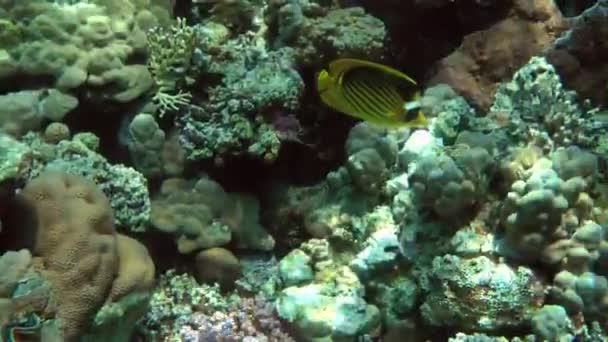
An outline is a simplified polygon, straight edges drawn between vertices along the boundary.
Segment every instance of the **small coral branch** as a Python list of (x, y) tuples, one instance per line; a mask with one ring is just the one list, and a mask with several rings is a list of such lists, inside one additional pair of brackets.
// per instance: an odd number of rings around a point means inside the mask
[(160, 27), (154, 28), (148, 32), (149, 53), (148, 67), (156, 83), (157, 91), (153, 99), (154, 103), (158, 106), (158, 111), (161, 116), (168, 112), (175, 112), (181, 107), (190, 103), (191, 95), (185, 88), (195, 82), (190, 76), (194, 67), (192, 60), (196, 50), (200, 44), (201, 40), (195, 28), (188, 26), (184, 18), (178, 18), (176, 24), (168, 28)]
[(188, 92), (179, 91), (177, 94), (171, 94), (164, 92), (159, 89), (154, 96), (152, 100), (157, 107), (157, 111), (160, 117), (163, 117), (165, 113), (170, 112), (176, 112), (181, 108), (185, 106), (189, 105), (192, 97), (190, 93)]

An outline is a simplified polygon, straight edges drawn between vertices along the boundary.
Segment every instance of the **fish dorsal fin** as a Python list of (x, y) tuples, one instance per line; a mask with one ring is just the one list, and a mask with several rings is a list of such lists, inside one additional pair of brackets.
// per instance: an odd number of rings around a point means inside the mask
[(379, 71), (383, 73), (406, 81), (411, 84), (416, 85), (417, 83), (411, 78), (405, 74), (399, 71), (388, 66), (376, 63), (363, 60), (348, 58), (343, 58), (333, 61), (329, 66), (329, 70), (330, 74), (335, 76), (340, 77), (349, 71), (355, 68), (371, 68)]

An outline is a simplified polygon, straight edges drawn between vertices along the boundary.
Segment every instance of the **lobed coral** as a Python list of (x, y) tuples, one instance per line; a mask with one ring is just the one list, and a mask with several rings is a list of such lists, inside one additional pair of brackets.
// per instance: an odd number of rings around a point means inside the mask
[(148, 70), (142, 65), (132, 64), (133, 56), (145, 56), (147, 46), (145, 31), (152, 25), (156, 25), (162, 18), (162, 14), (157, 17), (145, 8), (138, 8), (128, 2), (119, 11), (108, 4), (83, 3), (73, 4), (57, 4), (38, 1), (10, 5), (8, 13), (10, 20), (20, 29), (21, 37), (20, 43), (5, 48), (13, 63), (20, 73), (33, 78), (44, 76), (50, 76), (61, 90), (68, 91), (85, 85), (97, 90), (98, 96), (120, 102), (128, 102), (146, 93), (153, 86)]
[(163, 172), (163, 168), (164, 164), (162, 152), (166, 141), (164, 132), (159, 126), (152, 115), (144, 113), (140, 113), (135, 116), (129, 125), (129, 140), (128, 147), (131, 154), (131, 158), (137, 170), (141, 171), (145, 176), (150, 177), (160, 176)]
[(469, 148), (466, 144), (464, 147), (458, 147), (449, 153), (431, 154), (423, 156), (409, 165), (411, 171), (409, 179), (413, 189), (417, 196), (417, 203), (422, 208), (430, 208), (436, 215), (448, 220), (473, 208), (481, 202), (488, 189), (494, 167), (494, 161), (489, 152), (482, 148), (476, 147)]
[(3, 132), (16, 137), (20, 137), (30, 131), (40, 129), (42, 122), (46, 120), (60, 121), (66, 114), (76, 108), (79, 102), (77, 98), (71, 95), (62, 92), (56, 89), (47, 89), (43, 90), (26, 90), (7, 94), (0, 96), (0, 126)]
[(174, 234), (178, 248), (181, 253), (190, 253), (196, 251), (225, 245), (233, 240), (239, 248), (267, 251), (274, 249), (274, 239), (268, 234), (258, 220), (259, 205), (256, 199), (250, 196), (242, 194), (229, 194), (224, 191), (219, 184), (207, 178), (203, 178), (196, 181), (189, 181), (181, 179), (169, 179), (164, 181), (159, 196), (152, 201), (152, 223), (154, 227), (162, 231)]

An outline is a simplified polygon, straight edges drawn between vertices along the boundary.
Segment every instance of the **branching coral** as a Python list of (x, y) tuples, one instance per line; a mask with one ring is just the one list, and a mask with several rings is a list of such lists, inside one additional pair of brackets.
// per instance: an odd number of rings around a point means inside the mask
[(158, 112), (161, 116), (167, 113), (174, 112), (189, 104), (191, 99), (191, 94), (185, 89), (195, 81), (190, 76), (194, 67), (193, 60), (195, 52), (201, 41), (197, 31), (194, 27), (188, 26), (184, 18), (178, 18), (176, 24), (168, 28), (158, 27), (152, 28), (147, 35), (150, 53), (148, 65), (157, 87), (153, 100), (158, 107)]

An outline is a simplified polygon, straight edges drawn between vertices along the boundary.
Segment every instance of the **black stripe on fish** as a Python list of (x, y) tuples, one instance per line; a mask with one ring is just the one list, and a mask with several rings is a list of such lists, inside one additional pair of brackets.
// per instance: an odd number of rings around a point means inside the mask
[(400, 108), (404, 102), (403, 100), (393, 88), (385, 86), (378, 86), (377, 92), (379, 97), (383, 99), (387, 104), (391, 112), (399, 112)]
[(370, 110), (371, 114), (373, 111), (374, 116), (384, 117), (384, 110), (383, 106), (374, 96), (373, 92), (370, 94), (369, 88), (364, 84), (360, 82), (352, 82), (350, 84), (355, 92), (366, 102), (367, 106)]
[(352, 103), (354, 108), (358, 111), (360, 116), (373, 116), (369, 113), (373, 108), (369, 108), (369, 104), (367, 103), (365, 99), (360, 96), (359, 92), (354, 89), (352, 83), (344, 83), (344, 91), (345, 97), (349, 103)]
[(395, 86), (389, 85), (391, 86), (387, 86), (384, 88), (387, 96), (391, 98), (391, 101), (397, 105), (398, 106), (400, 106), (405, 102), (403, 97), (397, 90)]
[(365, 119), (366, 108), (364, 106), (364, 102), (356, 96), (348, 86), (344, 85), (343, 90), (344, 97), (345, 99), (352, 108), (357, 112), (356, 116), (362, 119)]
[[(405, 86), (404, 82), (400, 82), (393, 77), (384, 74), (375, 70), (371, 70), (367, 68), (358, 68), (351, 71), (345, 75), (345, 83), (356, 81), (365, 83), (367, 85), (373, 85), (372, 89), (373, 89), (375, 96), (383, 96), (390, 105), (391, 110), (398, 110), (405, 101), (400, 93), (400, 89)], [(381, 93), (380, 89), (384, 89)], [(407, 88), (411, 88), (408, 85)]]
[(383, 116), (387, 117), (386, 116), (388, 110), (390, 110), (390, 104), (385, 101), (379, 94), (378, 90), (375, 86), (371, 86), (364, 82), (356, 82), (357, 85), (364, 91), (366, 95), (374, 105), (377, 111), (381, 112)]
[(347, 84), (347, 88), (354, 98), (358, 99), (360, 103), (363, 110), (362, 114), (367, 116), (371, 118), (375, 118), (378, 120), (384, 120), (385, 118), (382, 112), (374, 102), (370, 100), (369, 95), (363, 90), (354, 82), (350, 82)]

